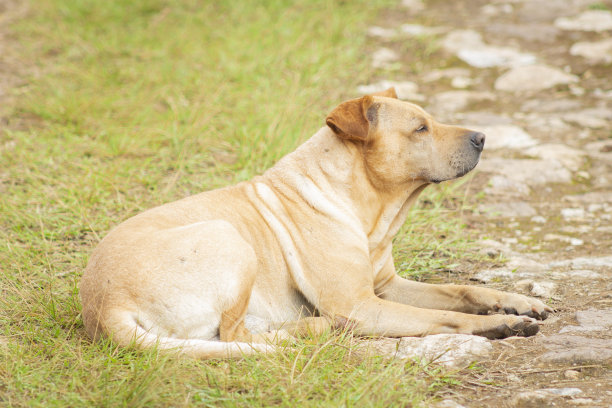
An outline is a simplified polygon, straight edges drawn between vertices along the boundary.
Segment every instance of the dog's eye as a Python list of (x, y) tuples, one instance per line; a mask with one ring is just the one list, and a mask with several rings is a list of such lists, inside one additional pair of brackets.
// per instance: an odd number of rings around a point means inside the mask
[(425, 132), (429, 129), (428, 128), (426, 125), (422, 125), (415, 130), (417, 132)]

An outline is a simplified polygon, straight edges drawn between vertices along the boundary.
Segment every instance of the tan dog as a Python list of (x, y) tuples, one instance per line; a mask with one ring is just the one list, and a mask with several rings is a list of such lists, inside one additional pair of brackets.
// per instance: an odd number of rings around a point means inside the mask
[[(391, 254), (392, 239), (406, 219), (407, 211), (427, 185), (463, 176), (477, 165), (484, 143), (484, 134), (437, 123), (418, 106), (397, 100), (393, 88), (383, 93), (346, 101), (331, 112), (324, 126), (312, 138), (260, 176), (234, 186), (203, 193), (152, 209), (123, 222), (105, 237), (93, 253), (80, 285), (84, 324), (91, 337), (107, 336), (119, 344), (174, 349), (201, 358), (235, 356), (254, 351), (268, 351), (275, 348), (270, 342), (305, 330), (319, 330), (348, 321), (358, 334), (396, 337), (446, 333), (466, 333), (498, 338), (514, 335), (534, 335), (539, 329), (534, 318), (544, 318), (552, 310), (539, 300), (485, 288), (454, 285), (432, 285), (406, 280), (397, 276)], [(526, 316), (486, 313), (493, 311), (504, 311)]]

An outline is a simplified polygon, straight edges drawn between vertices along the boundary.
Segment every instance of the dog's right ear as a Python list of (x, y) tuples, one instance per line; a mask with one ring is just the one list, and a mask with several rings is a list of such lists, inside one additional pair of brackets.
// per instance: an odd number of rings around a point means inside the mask
[(372, 96), (380, 96), (398, 99), (398, 97), (396, 91), (394, 87), (393, 87), (388, 88), (388, 89), (370, 94)]
[(361, 98), (353, 99), (342, 103), (333, 110), (326, 118), (326, 123), (334, 132), (338, 136), (344, 139), (360, 142), (366, 142), (371, 124), (371, 116), (368, 111), (373, 103), (373, 97), (368, 95)]

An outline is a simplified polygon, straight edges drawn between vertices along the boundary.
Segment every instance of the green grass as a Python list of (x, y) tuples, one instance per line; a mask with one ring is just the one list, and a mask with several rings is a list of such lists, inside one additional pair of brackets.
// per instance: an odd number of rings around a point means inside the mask
[[(17, 406), (292, 406), (297, 401), (310, 406), (366, 406), (421, 405), (445, 385), (447, 374), (413, 363), (358, 356), (364, 342), (341, 333), (314, 339), (302, 339), (282, 353), (233, 361), (195, 361), (164, 354), (119, 349), (108, 343), (91, 344), (83, 331), (77, 285), (91, 249), (113, 225), (147, 208), (205, 190), (247, 179), (264, 170), (320, 128), (326, 115), (339, 101), (354, 96), (355, 86), (375, 76), (369, 65), (364, 28), (389, 1), (330, 2), (321, 0), (246, 2), (178, 0), (31, 0), (30, 13), (10, 28), (22, 58), (34, 70), (17, 91), (6, 125), (0, 133), (0, 405)], [(401, 273), (418, 274), (451, 267), (468, 248), (459, 217), (450, 211), (461, 207), (461, 193), (452, 187), (432, 188), (401, 233), (395, 255)]]

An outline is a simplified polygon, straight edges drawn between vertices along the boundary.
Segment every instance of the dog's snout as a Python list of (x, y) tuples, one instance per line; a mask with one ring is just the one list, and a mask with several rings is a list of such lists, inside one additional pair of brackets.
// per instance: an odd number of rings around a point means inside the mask
[(480, 152), (483, 150), (485, 141), (485, 134), (484, 134), (480, 132), (472, 132), (470, 139), (471, 144)]

